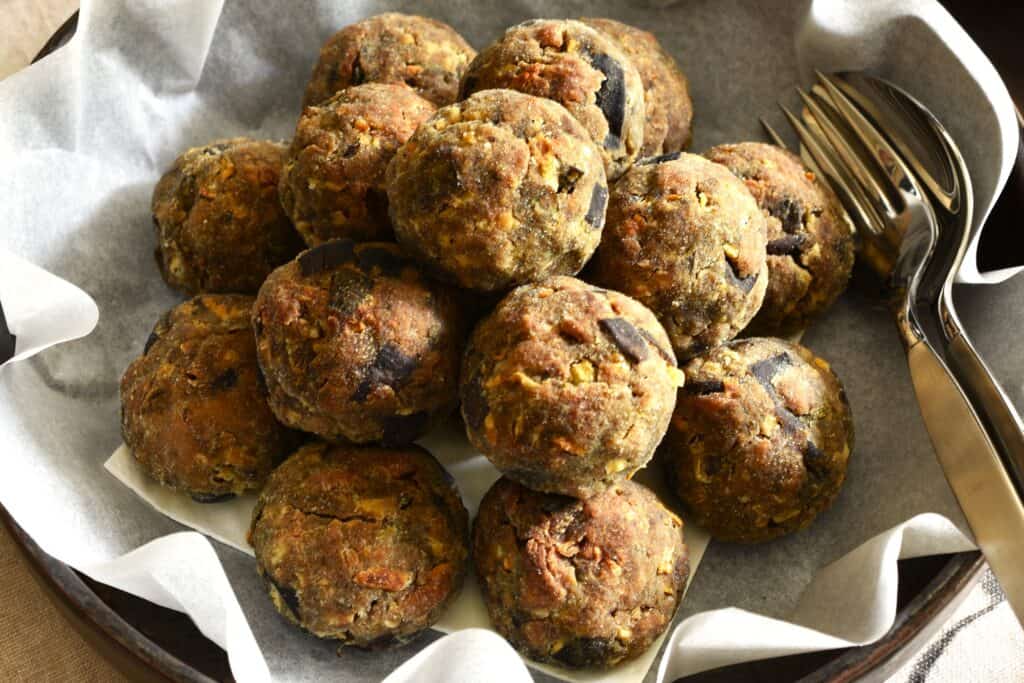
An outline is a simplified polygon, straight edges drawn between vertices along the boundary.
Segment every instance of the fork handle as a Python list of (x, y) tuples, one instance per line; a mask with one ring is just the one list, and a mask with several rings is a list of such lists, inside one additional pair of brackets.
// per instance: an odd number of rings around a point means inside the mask
[(1018, 621), (1024, 623), (1024, 506), (972, 404), (947, 367), (927, 342), (920, 341), (907, 349), (908, 362), (921, 413), (940, 464), (980, 547), (1003, 588), (1008, 602)]
[(988, 427), (994, 443), (1001, 454), (1005, 464), (1010, 470), (1019, 490), (1024, 492), (1024, 423), (1010, 400), (957, 321), (954, 325), (946, 324), (946, 357), (952, 370), (966, 393), (971, 399), (980, 418)]

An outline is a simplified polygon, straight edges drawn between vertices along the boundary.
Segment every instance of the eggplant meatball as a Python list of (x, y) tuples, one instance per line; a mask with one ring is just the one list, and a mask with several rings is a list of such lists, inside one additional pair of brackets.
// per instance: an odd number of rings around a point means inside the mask
[(293, 258), (303, 245), (280, 205), (278, 187), (285, 148), (282, 143), (235, 138), (191, 149), (182, 154), (156, 185), (152, 199), (152, 213), (157, 236), (156, 259), (164, 280), (172, 287), (188, 294), (209, 293), (235, 293), (254, 294), (271, 270)]
[(768, 540), (804, 528), (833, 503), (844, 480), (853, 443), (853, 428), (850, 410), (842, 385), (827, 363), (805, 348), (776, 338), (749, 338), (720, 346), (692, 360), (685, 366), (686, 385), (680, 392), (670, 429), (659, 451), (676, 491), (694, 521), (717, 539), (750, 543)]
[(427, 279), (397, 245), (334, 240), (304, 252), (294, 261), (274, 271), (261, 289), (252, 313), (259, 361), (269, 389), (271, 409), (283, 423), (337, 442), (403, 444), (422, 436), (433, 423), (451, 413), (457, 402), (457, 373), (463, 338), (463, 325), (453, 292)]
[(537, 490), (586, 498), (630, 476), (648, 462), (666, 430), (681, 377), (665, 333), (651, 312), (639, 303), (617, 292), (599, 289), (573, 278), (557, 277), (513, 290), (474, 331), (463, 361), (461, 392), (463, 414), (470, 441), (508, 477)]
[(712, 148), (705, 155), (708, 159), (724, 165), (745, 182), (767, 218), (767, 258), (769, 278), (764, 303), (750, 325), (750, 333), (789, 336), (800, 331), (832, 305), (847, 286), (854, 261), (853, 237), (836, 196), (792, 153), (773, 145), (749, 142)]
[(427, 17), (397, 13), (386, 13), (370, 17), (345, 27), (328, 39), (321, 49), (318, 61), (306, 89), (304, 106), (319, 104), (344, 88), (365, 83), (404, 83), (413, 88), (423, 97), (437, 106), (448, 105), (457, 99), (460, 79), (476, 52), (453, 28), (444, 23)]
[(301, 436), (278, 423), (268, 405), (249, 322), (253, 298), (241, 295), (201, 295), (177, 306), (160, 319), (146, 344), (144, 354), (131, 363), (121, 379), (122, 438), (143, 470), (162, 484), (185, 493), (200, 502), (215, 502), (261, 487), (274, 466), (301, 443)]
[(749, 323), (761, 305), (767, 285), (765, 219), (747, 188), (724, 167), (696, 155), (681, 153), (642, 161), (615, 185), (609, 204), (608, 222), (594, 262), (593, 278), (600, 284), (618, 289), (649, 306), (664, 326), (681, 361), (736, 336)]
[(673, 57), (667, 53), (653, 34), (635, 27), (608, 18), (583, 18), (583, 22), (613, 38), (637, 69), (641, 77), (644, 89), (645, 120), (641, 158), (684, 150), (690, 144), (693, 106), (690, 96), (688, 80)]
[(629, 58), (612, 38), (579, 21), (536, 19), (509, 28), (501, 38), (481, 52), (470, 65), (462, 81), (463, 97), (486, 89), (511, 89), (559, 102), (575, 116), (602, 150), (607, 175), (611, 181), (621, 176), (640, 155), (643, 145), (645, 119), (644, 86), (640, 74)]
[(303, 447), (276, 470), (261, 493), (254, 511), (248, 539), (255, 549), (257, 569), (277, 610), (290, 622), (319, 637), (339, 640), (344, 645), (376, 648), (407, 642), (435, 622), (460, 591), (468, 560), (468, 516), (450, 476), (426, 450), (412, 445), (399, 450), (314, 443)]
[(398, 151), (388, 169), (388, 200), (397, 240), (438, 277), (482, 293), (506, 291), (513, 286), (557, 274), (576, 274), (590, 257), (600, 240), (608, 194), (600, 154), (578, 122), (556, 102), (507, 90), (492, 90), (475, 94), (467, 100), (438, 110)]
[(306, 107), (301, 116), (282, 171), (280, 187), (281, 203), (307, 244), (313, 247), (332, 238), (348, 238), (358, 241), (391, 240), (393, 235), (388, 216), (385, 176), (387, 166), (397, 150), (435, 110), (434, 106), (406, 86), (398, 84), (367, 84), (344, 89), (320, 105)]
[(485, 602), (495, 629), (526, 657), (569, 667), (610, 667), (642, 654), (669, 625), (683, 596), (689, 572), (687, 548), (684, 543), (682, 522), (662, 505), (651, 491), (631, 481), (621, 481), (586, 501), (533, 491), (503, 477), (485, 495), (473, 528), (473, 555)]

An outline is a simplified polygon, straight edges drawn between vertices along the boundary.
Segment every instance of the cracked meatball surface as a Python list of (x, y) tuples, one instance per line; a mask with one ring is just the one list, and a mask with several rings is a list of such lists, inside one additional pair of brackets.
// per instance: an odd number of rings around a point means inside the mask
[(687, 548), (684, 543), (682, 522), (662, 505), (651, 491), (633, 482), (623, 480), (590, 499), (581, 500), (533, 491), (503, 477), (485, 495), (473, 528), (473, 555), (487, 608), (496, 630), (527, 658), (569, 667), (610, 667), (640, 655), (668, 627), (683, 596), (689, 572)]
[(844, 481), (853, 442), (853, 427), (850, 409), (841, 383), (827, 363), (802, 346), (772, 338), (752, 338), (730, 342), (692, 360), (684, 368), (687, 383), (680, 392), (669, 431), (659, 451), (659, 459), (663, 459), (675, 489), (694, 521), (718, 539), (742, 542), (762, 542), (807, 527), (819, 513), (831, 506)]
[(397, 13), (382, 13), (344, 27), (327, 40), (320, 51), (319, 58), (305, 92), (304, 106), (319, 104), (344, 88), (365, 83), (403, 83), (413, 88), (423, 97), (437, 106), (447, 105), (458, 99), (460, 79), (476, 52), (450, 25), (427, 17)]
[(274, 271), (261, 288), (252, 312), (258, 356), (270, 393), (270, 406), (282, 422), (332, 441), (365, 443), (377, 441), (387, 444), (409, 443), (427, 432), (431, 425), (453, 411), (457, 402), (458, 370), (464, 334), (463, 322), (453, 293), (445, 286), (427, 279), (396, 244), (334, 240), (304, 252), (294, 261)]
[(342, 644), (373, 648), (405, 643), (438, 620), (462, 587), (468, 560), (468, 516), (452, 479), (428, 452), (416, 446), (394, 449), (331, 445), (316, 441), (299, 450), (276, 470), (261, 493), (253, 514), (248, 540), (254, 547), (258, 570), (274, 606), (289, 621), (319, 637), (339, 640)]
[(637, 159), (643, 146), (645, 110), (643, 81), (635, 66), (613, 39), (580, 21), (535, 19), (509, 28), (501, 38), (480, 52), (470, 65), (462, 81), (462, 96), (486, 89), (509, 89), (557, 101), (577, 118), (601, 150), (608, 178), (615, 181)]
[(280, 205), (277, 189), (285, 150), (281, 143), (243, 138), (233, 138), (190, 149), (176, 159), (173, 166), (155, 185), (151, 206), (157, 237), (156, 259), (164, 280), (172, 287), (188, 294), (209, 293), (255, 293), (271, 270), (295, 256), (303, 245)]
[(749, 323), (761, 305), (768, 283), (766, 259), (766, 227), (764, 217), (746, 186), (724, 167), (693, 154), (677, 153), (641, 161), (614, 186), (609, 203), (607, 225), (593, 264), (593, 278), (600, 284), (620, 290), (648, 306), (664, 326), (681, 361), (736, 336)]
[(607, 18), (583, 18), (581, 21), (613, 38), (637, 69), (641, 77), (644, 89), (645, 120), (641, 158), (684, 150), (690, 144), (693, 109), (688, 80), (674, 58), (667, 53), (653, 34), (633, 26)]
[(388, 169), (388, 199), (396, 239), (437, 276), (478, 292), (502, 292), (516, 285), (558, 274), (576, 274), (590, 257), (600, 240), (608, 194), (600, 154), (578, 122), (560, 104), (505, 89), (480, 92), (463, 101), (439, 110), (399, 149)]
[(786, 336), (800, 331), (832, 305), (847, 286), (854, 260), (854, 241), (837, 198), (794, 154), (777, 146), (754, 142), (717, 146), (705, 153), (706, 157), (727, 167), (744, 181), (766, 216), (768, 241), (767, 245), (769, 278), (764, 303), (749, 327), (752, 334), (774, 334)]
[(586, 497), (626, 478), (647, 463), (666, 430), (681, 377), (664, 330), (649, 310), (630, 298), (565, 276), (514, 289), (474, 331), (466, 350), (461, 375), (462, 412), (470, 441), (505, 475), (537, 490)]
[(345, 89), (319, 105), (306, 107), (300, 118), (281, 173), (280, 196), (282, 205), (307, 244), (312, 247), (332, 238), (348, 238), (358, 241), (391, 240), (393, 236), (388, 215), (385, 175), (387, 166), (397, 150), (435, 110), (434, 106), (405, 85), (371, 83)]
[(141, 356), (132, 362), (121, 379), (122, 435), (133, 456), (148, 474), (162, 484), (188, 494), (199, 502), (214, 502), (261, 487), (274, 466), (301, 443), (302, 436), (278, 423), (270, 409), (256, 359), (256, 351), (249, 321), (253, 297), (239, 295), (200, 295), (168, 311), (156, 325)]

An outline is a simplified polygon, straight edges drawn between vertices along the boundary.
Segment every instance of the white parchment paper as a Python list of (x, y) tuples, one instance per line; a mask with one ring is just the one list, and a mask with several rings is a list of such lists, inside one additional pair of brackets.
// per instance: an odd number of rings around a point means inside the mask
[[(225, 135), (289, 138), (318, 47), (336, 28), (383, 9), (423, 13), (449, 22), (480, 48), (511, 24), (533, 16), (610, 15), (654, 31), (689, 73), (696, 110), (694, 151), (722, 142), (761, 138), (756, 115), (772, 113), (777, 99), (796, 105), (792, 87), (820, 69), (866, 68), (903, 86), (933, 110), (961, 144), (974, 181), (979, 226), (1005, 181), (1017, 144), (1011, 102), (990, 64), (937, 3), (821, 0), (787, 3), (541, 0), (461, 0), (221, 3), (215, 0), (86, 0), (77, 35), (69, 46), (0, 84), (0, 245), (83, 289), (98, 304), (99, 324), (89, 337), (47, 351), (0, 368), (0, 424), (5, 456), (0, 501), (47, 552), (96, 578), (190, 614), (205, 634), (228, 650), (234, 674), (241, 681), (380, 680), (394, 670), (394, 680), (523, 680), (527, 674), (505, 643), (473, 628), (439, 640), (438, 632), (398, 651), (341, 653), (285, 624), (264, 596), (249, 555), (208, 541), (161, 514), (104, 470), (102, 464), (119, 445), (117, 381), (160, 314), (180, 300), (162, 284), (152, 258), (154, 243), (148, 206), (153, 184), (181, 150)], [(888, 312), (875, 293), (854, 288), (805, 336), (805, 343), (829, 360), (845, 382), (855, 415), (857, 440), (847, 483), (835, 506), (807, 531), (758, 548), (712, 544), (693, 582), (659, 666), (647, 678), (673, 677), (743, 659), (863, 642), (884, 633), (894, 608), (895, 556), (957, 551), (968, 547), (965, 524), (931, 451)], [(67, 300), (30, 287), (0, 259), (0, 294), (18, 342), (33, 323), (19, 311), (41, 311), (76, 320), (74, 335), (58, 326), (30, 351), (85, 333), (90, 303), (58, 310)], [(983, 341), (1024, 331), (1024, 313), (1018, 305), (991, 316), (964, 311), (982, 348), (998, 355), (988, 360), (1018, 389), (1023, 364), (1011, 345)], [(960, 278), (973, 283), (1001, 279), (1013, 273), (978, 274), (971, 252)]]

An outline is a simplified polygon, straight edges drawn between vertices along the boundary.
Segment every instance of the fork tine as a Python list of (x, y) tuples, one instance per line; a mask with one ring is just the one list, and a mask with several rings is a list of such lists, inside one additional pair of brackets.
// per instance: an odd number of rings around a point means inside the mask
[(759, 117), (759, 120), (766, 133), (775, 145), (783, 149), (787, 149), (787, 147), (782, 139), (774, 129), (767, 121), (764, 117)]
[[(838, 114), (834, 113), (834, 108), (831, 104), (827, 92), (820, 84), (814, 84), (811, 88), (811, 93), (815, 96), (820, 107), (824, 108), (828, 117), (829, 121), (833, 123), (839, 119)], [(852, 230), (856, 231), (849, 213), (844, 211), (846, 221), (850, 226)]]
[[(787, 146), (780, 136), (764, 117), (759, 117), (760, 123), (768, 136), (776, 146), (788, 150)], [(808, 168), (819, 177), (824, 177), (824, 175), (812, 157), (807, 152), (801, 145), (800, 154), (801, 159)], [(853, 228), (852, 222), (850, 223), (851, 230)], [(848, 215), (846, 220), (850, 222)]]
[(856, 224), (864, 228), (865, 237), (880, 237), (884, 232), (884, 225), (881, 220), (868, 205), (858, 198), (849, 181), (833, 163), (832, 156), (826, 150), (827, 141), (821, 140), (791, 112), (784, 105), (779, 106), (800, 139), (801, 143), (808, 151), (820, 168), (825, 171), (824, 176), (830, 183), (843, 200), (843, 204), (855, 215)]
[[(831, 169), (830, 173), (821, 175), (839, 196), (845, 219), (855, 229), (855, 233), (859, 238), (861, 255), (878, 273), (890, 273), (894, 267), (898, 256), (898, 249), (883, 237), (884, 227), (880, 219), (867, 209), (865, 204), (858, 200), (851, 188), (850, 183), (831, 162), (825, 150), (798, 118), (782, 106), (784, 113), (803, 143), (801, 147), (808, 157), (820, 159), (822, 165)], [(855, 214), (856, 219), (850, 217)]]
[[(845, 124), (833, 105), (826, 91), (819, 85), (813, 85), (811, 91), (815, 97), (814, 102), (819, 110), (818, 114), (829, 127), (829, 132), (834, 136), (828, 138), (830, 142), (838, 141), (838, 145), (843, 145), (842, 154), (843, 166), (850, 170), (849, 181), (860, 198), (876, 210), (875, 214), (882, 223), (891, 223), (891, 219), (898, 211), (895, 203), (901, 203), (903, 198), (889, 185), (889, 179), (866, 152), (856, 151), (849, 132), (840, 130)], [(802, 113), (805, 119), (819, 128), (822, 127), (811, 108), (805, 107)], [(895, 235), (896, 239), (894, 246), (898, 247), (900, 235)], [(860, 178), (853, 170), (860, 170)], [(837, 155), (841, 152), (836, 148)]]
[[(840, 191), (841, 202), (845, 207), (852, 203), (861, 217), (862, 230), (856, 231), (864, 234), (863, 247), (872, 247), (874, 252), (883, 252), (887, 255), (887, 262), (894, 263), (899, 251), (899, 235), (887, 228), (891, 222), (878, 212), (874, 204), (866, 194), (865, 189), (853, 176), (834, 148), (821, 131), (817, 120), (805, 110), (802, 113), (807, 131), (816, 138), (822, 151), (831, 155), (830, 159), (839, 176), (839, 181), (845, 183), (845, 197)], [(854, 224), (847, 209), (846, 218), (848, 224)]]
[(866, 201), (874, 200), (875, 208), (880, 215), (891, 218), (897, 214), (887, 192), (860, 159), (856, 153), (836, 127), (828, 113), (811, 97), (801, 89), (797, 88), (798, 94), (816, 121), (824, 136), (840, 156), (842, 162), (865, 190), (861, 196)]

